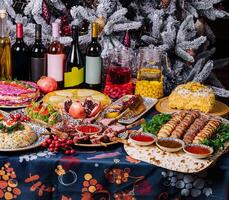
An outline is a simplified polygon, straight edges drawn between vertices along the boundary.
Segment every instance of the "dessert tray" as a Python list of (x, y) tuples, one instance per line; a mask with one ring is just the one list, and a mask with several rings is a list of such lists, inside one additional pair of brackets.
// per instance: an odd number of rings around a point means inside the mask
[[(169, 97), (165, 97), (161, 99), (160, 99), (156, 105), (155, 107), (158, 112), (163, 113), (173, 113), (179, 111), (176, 109), (172, 109), (169, 107), (168, 98)], [(229, 112), (229, 107), (225, 104), (219, 101), (217, 101), (216, 100), (215, 105), (213, 109), (209, 114), (215, 116), (224, 116), (228, 114)]]
[[(229, 121), (220, 117), (215, 117), (194, 111), (191, 112), (188, 112), (188, 115), (192, 115), (192, 118), (197, 113), (199, 116), (192, 119), (191, 120), (190, 116), (176, 124), (175, 116), (178, 115), (185, 112), (177, 112), (169, 119), (160, 126), (159, 130), (156, 131), (157, 127), (157, 123), (156, 120), (153, 120), (153, 127), (147, 127), (143, 124), (143, 131), (151, 130), (157, 137), (157, 141), (163, 139), (180, 140), (186, 145), (183, 146), (184, 152), (182, 148), (176, 152), (171, 152), (164, 150), (158, 146), (158, 143), (147, 146), (141, 146), (129, 141), (123, 146), (128, 155), (136, 159), (167, 169), (179, 172), (186, 173), (196, 173), (201, 171), (209, 167), (215, 163), (219, 157), (220, 157), (229, 150), (229, 143), (228, 139), (226, 139), (229, 132)], [(195, 156), (188, 154), (190, 153), (185, 152), (185, 148), (189, 146), (193, 146), (206, 147), (213, 150), (214, 147), (214, 152), (201, 159), (197, 152)], [(218, 145), (216, 141), (220, 141), (219, 140), (223, 141), (220, 147), (216, 145)], [(166, 114), (160, 114), (161, 116)]]

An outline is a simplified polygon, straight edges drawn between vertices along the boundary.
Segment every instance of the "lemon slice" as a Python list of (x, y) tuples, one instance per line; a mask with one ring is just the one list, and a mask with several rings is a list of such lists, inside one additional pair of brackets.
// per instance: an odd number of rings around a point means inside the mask
[(77, 95), (81, 97), (88, 96), (93, 96), (96, 92), (92, 90), (84, 90), (82, 89), (77, 91)]
[(115, 118), (119, 116), (119, 112), (109, 112), (111, 113), (106, 113), (105, 117), (108, 118)]
[(59, 90), (61, 91), (56, 91), (56, 95), (68, 97), (73, 97), (73, 96), (72, 92), (65, 90)]
[(58, 103), (63, 102), (67, 99), (66, 98), (65, 96), (52, 96), (49, 98), (49, 102), (52, 103)]

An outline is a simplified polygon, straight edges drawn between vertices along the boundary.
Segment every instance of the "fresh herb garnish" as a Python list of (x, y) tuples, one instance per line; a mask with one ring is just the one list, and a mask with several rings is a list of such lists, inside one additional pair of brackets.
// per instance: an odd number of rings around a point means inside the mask
[(221, 148), (223, 148), (225, 143), (228, 142), (229, 142), (229, 125), (221, 124), (219, 128), (217, 129), (215, 137), (214, 137), (210, 139), (206, 139), (201, 143), (203, 144), (211, 147), (216, 151), (220, 149)]
[(150, 121), (146, 122), (143, 124), (141, 126), (144, 132), (148, 132), (153, 134), (156, 135), (161, 128), (162, 126), (163, 125), (171, 119), (173, 117), (169, 114), (158, 114), (160, 115), (155, 115)]

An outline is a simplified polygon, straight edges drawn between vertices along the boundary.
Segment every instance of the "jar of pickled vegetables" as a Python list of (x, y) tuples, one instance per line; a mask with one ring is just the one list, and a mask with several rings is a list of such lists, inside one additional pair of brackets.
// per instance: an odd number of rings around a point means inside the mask
[(104, 92), (106, 94), (113, 99), (117, 99), (125, 95), (134, 93), (133, 92), (133, 85), (131, 79), (131, 67), (133, 62), (133, 56), (131, 51), (125, 48), (117, 48), (119, 49), (115, 49), (113, 54), (112, 55), (111, 60), (109, 66), (106, 70), (106, 76)]
[(164, 63), (165, 65), (166, 54), (162, 52), (155, 48), (150, 48), (146, 47), (148, 48), (141, 48), (139, 51), (137, 58), (138, 71), (137, 72), (137, 79), (136, 83), (135, 94), (139, 94), (146, 97), (156, 98), (160, 98), (163, 97), (163, 82), (162, 67)]

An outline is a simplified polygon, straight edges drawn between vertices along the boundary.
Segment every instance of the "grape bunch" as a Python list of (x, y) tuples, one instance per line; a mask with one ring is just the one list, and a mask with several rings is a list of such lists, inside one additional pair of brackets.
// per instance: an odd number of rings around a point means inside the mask
[(119, 185), (119, 184), (124, 183), (128, 181), (130, 169), (128, 168), (123, 169), (125, 170), (114, 168), (112, 169), (106, 169), (105, 172), (105, 176), (109, 181), (111, 183), (115, 183)]
[(9, 117), (14, 121), (29, 122), (30, 120), (30, 118), (26, 115), (22, 115), (19, 113), (14, 114), (10, 113)]
[(72, 139), (68, 139), (62, 138), (61, 140), (58, 136), (54, 135), (51, 135), (50, 137), (45, 140), (42, 144), (42, 146), (45, 148), (49, 148), (47, 149), (51, 152), (57, 152), (61, 151), (65, 153), (66, 155), (75, 154), (76, 152), (74, 148), (73, 150), (73, 141)]

